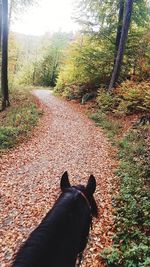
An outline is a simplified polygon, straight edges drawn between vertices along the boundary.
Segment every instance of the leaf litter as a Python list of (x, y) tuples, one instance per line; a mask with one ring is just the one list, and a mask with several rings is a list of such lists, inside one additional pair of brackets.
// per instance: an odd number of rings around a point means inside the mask
[(97, 187), (95, 195), (99, 210), (99, 218), (94, 220), (87, 247), (84, 253), (84, 259), (82, 263), (82, 267), (100, 267), (104, 266), (99, 257), (100, 252), (112, 243), (112, 226), (113, 222), (111, 201), (114, 177), (113, 170), (116, 166), (116, 162), (113, 158), (113, 150), (102, 130), (94, 125), (94, 122), (88, 119), (84, 113), (80, 105), (72, 102), (68, 102), (52, 95), (46, 90), (35, 90), (34, 94), (40, 107), (44, 110), (44, 114), (40, 121), (38, 126), (33, 130), (33, 135), (28, 141), (26, 140), (17, 147), (4, 154), (0, 157), (0, 205), (1, 215), (0, 222), (1, 226), (0, 231), (0, 267), (9, 267), (17, 250), (26, 239), (30, 233), (37, 226), (48, 211), (52, 207), (60, 193), (60, 189), (59, 185), (61, 176), (67, 169), (72, 184), (86, 184), (89, 175), (92, 174), (96, 177), (97, 183)]

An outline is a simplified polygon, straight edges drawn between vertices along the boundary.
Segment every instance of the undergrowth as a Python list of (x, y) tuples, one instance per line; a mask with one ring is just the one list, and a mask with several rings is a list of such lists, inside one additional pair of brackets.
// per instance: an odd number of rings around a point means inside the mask
[(11, 106), (4, 111), (0, 113), (0, 151), (2, 151), (6, 149), (11, 148), (16, 145), (19, 141), (25, 138), (29, 133), (32, 128), (36, 125), (40, 115), (42, 114), (41, 110), (39, 110), (36, 104), (32, 95), (27, 91), (16, 90), (11, 92), (10, 95)]
[(119, 151), (120, 165), (116, 173), (120, 179), (121, 184), (119, 195), (114, 198), (113, 204), (115, 209), (114, 216), (114, 228), (115, 234), (113, 240), (114, 245), (110, 248), (105, 250), (101, 255), (105, 260), (108, 266), (143, 267), (150, 266), (150, 252), (149, 248), (150, 242), (150, 202), (150, 168), (149, 164), (150, 160), (150, 156), (146, 141), (148, 137), (148, 129), (138, 129), (129, 131), (119, 143)]
[(150, 101), (150, 82), (144, 82), (138, 83), (131, 81), (126, 80), (128, 81), (123, 82), (120, 86), (116, 88), (114, 92), (108, 92), (104, 89), (100, 89), (98, 92), (97, 100), (97, 104), (99, 108), (102, 112), (112, 112), (116, 115), (127, 115), (134, 114), (140, 112), (144, 112), (149, 113)]
[(114, 117), (108, 115), (108, 111), (113, 111), (116, 107), (113, 100), (108, 102), (106, 98), (110, 98), (110, 96), (105, 94), (100, 96), (101, 101), (97, 113), (91, 115), (91, 118), (95, 121), (97, 125), (102, 127), (113, 142), (113, 144), (117, 146), (118, 150), (119, 166), (116, 172), (116, 174), (119, 180), (120, 188), (119, 194), (113, 198), (114, 213), (114, 230), (113, 245), (105, 249), (100, 255), (108, 267), (146, 267), (150, 266), (150, 252), (149, 248), (150, 244), (150, 169), (150, 132), (149, 125), (142, 127), (138, 126), (129, 130), (121, 137), (117, 137), (121, 129), (121, 126), (115, 115)]
[(101, 126), (104, 130), (105, 132), (112, 141), (113, 139), (113, 137), (118, 134), (121, 128), (122, 128), (121, 124), (117, 121), (112, 120), (104, 113), (100, 111), (95, 113), (91, 115), (90, 114), (90, 118), (94, 120), (95, 121), (97, 126)]

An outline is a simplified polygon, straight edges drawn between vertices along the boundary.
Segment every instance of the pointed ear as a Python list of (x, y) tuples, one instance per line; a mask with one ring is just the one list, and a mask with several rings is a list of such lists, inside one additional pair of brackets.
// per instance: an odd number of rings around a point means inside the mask
[(94, 176), (92, 175), (90, 175), (86, 188), (87, 195), (90, 197), (91, 196), (94, 194), (96, 187), (96, 181)]
[(63, 174), (61, 179), (60, 186), (62, 192), (67, 188), (69, 188), (71, 186), (69, 180), (67, 171), (65, 172), (63, 173), (65, 174)]

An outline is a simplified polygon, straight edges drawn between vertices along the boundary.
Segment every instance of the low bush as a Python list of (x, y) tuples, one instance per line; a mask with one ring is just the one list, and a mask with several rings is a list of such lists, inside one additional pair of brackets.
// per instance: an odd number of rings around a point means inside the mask
[(96, 101), (98, 105), (98, 106), (101, 111), (106, 113), (107, 112), (113, 111), (119, 106), (120, 100), (115, 94), (111, 92), (107, 92), (106, 90), (102, 89), (101, 88), (98, 92), (98, 97), (97, 95)]
[(17, 131), (15, 127), (7, 126), (5, 127), (1, 126), (0, 129), (0, 148), (4, 149), (6, 148), (10, 148), (14, 146), (16, 142)]
[(62, 96), (63, 96), (71, 100), (76, 99), (80, 99), (82, 96), (82, 90), (81, 90), (79, 85), (71, 85), (66, 87), (65, 88), (63, 92), (62, 91)]
[(128, 81), (128, 79), (126, 82), (122, 83), (120, 87), (117, 88), (115, 92), (117, 95), (121, 100), (117, 109), (117, 110), (121, 112), (125, 112), (127, 114), (132, 114), (136, 112), (142, 112), (140, 111), (149, 112), (150, 102), (150, 82), (145, 82), (137, 83), (132, 81)]
[(32, 127), (36, 125), (40, 115), (42, 114), (41, 110), (39, 110), (37, 106), (34, 102), (33, 98), (29, 92), (19, 91), (12, 91), (10, 95), (11, 101), (11, 106), (4, 111), (0, 113), (0, 150), (1, 150), (13, 147), (19, 140), (25, 138), (28, 134), (28, 133), (32, 128)]
[(141, 112), (145, 112), (145, 113), (149, 112), (150, 102), (150, 82), (144, 82), (138, 83), (131, 81), (127, 81), (123, 83), (118, 87), (117, 87), (113, 93), (112, 92), (108, 92), (105, 90), (99, 90), (98, 96), (97, 99), (97, 103), (100, 110), (104, 112), (113, 112), (117, 115), (127, 115), (136, 113)]

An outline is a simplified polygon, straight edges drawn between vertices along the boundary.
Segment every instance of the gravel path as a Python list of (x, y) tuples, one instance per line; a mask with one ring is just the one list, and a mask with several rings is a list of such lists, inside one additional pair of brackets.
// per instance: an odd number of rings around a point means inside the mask
[(2, 250), (0, 247), (0, 267), (6, 267), (10, 266), (13, 254), (27, 237), (54, 203), (60, 191), (59, 186), (60, 178), (63, 172), (67, 169), (72, 183), (76, 184), (80, 183), (85, 184), (91, 172), (96, 177), (97, 183), (97, 188), (95, 196), (99, 207), (100, 216), (94, 223), (88, 246), (85, 252), (85, 257), (82, 266), (93, 267), (104, 266), (99, 261), (99, 254), (102, 249), (111, 243), (111, 224), (112, 220), (111, 195), (113, 174), (112, 170), (115, 165), (114, 161), (111, 157), (112, 149), (101, 129), (97, 128), (92, 121), (85, 116), (78, 105), (70, 102), (67, 102), (51, 95), (49, 91), (45, 90), (36, 90), (34, 93), (40, 102), (45, 112), (38, 126), (34, 131), (31, 139), (21, 144), (16, 148), (11, 150), (0, 158), (0, 212), (1, 210), (0, 223), (2, 226), (0, 230), (0, 244), (2, 244)]

